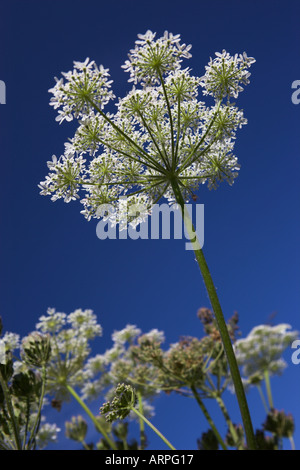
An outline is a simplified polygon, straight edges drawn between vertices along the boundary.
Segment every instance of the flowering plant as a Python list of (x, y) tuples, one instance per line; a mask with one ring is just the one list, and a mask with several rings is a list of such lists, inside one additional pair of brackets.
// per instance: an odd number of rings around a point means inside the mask
[[(47, 404), (58, 411), (72, 398), (76, 400), (100, 436), (97, 443), (86, 443), (88, 424), (82, 415), (73, 416), (65, 425), (66, 437), (81, 444), (85, 449), (112, 450), (144, 450), (148, 445), (146, 426), (160, 437), (166, 446), (175, 451), (174, 445), (151, 423), (155, 409), (153, 405), (162, 394), (176, 394), (182, 399), (194, 399), (210, 428), (197, 439), (198, 450), (230, 449), (248, 449), (242, 425), (232, 422), (226, 403), (226, 391), (230, 390), (231, 378), (219, 331), (212, 312), (206, 308), (200, 308), (198, 315), (205, 333), (201, 338), (183, 337), (177, 342), (165, 347), (165, 333), (156, 329), (144, 333), (134, 325), (128, 325), (123, 329), (112, 334), (112, 346), (103, 353), (92, 354), (90, 341), (102, 335), (102, 330), (93, 311), (78, 309), (68, 315), (51, 308), (39, 320), (34, 331), (20, 341), (20, 336), (6, 331), (0, 340), (4, 347), (4, 355), (0, 360), (0, 449), (42, 449), (57, 441), (60, 429), (56, 424), (45, 422)], [(259, 325), (245, 338), (239, 338), (238, 317), (235, 313), (227, 325), (245, 379), (259, 390), (266, 413), (266, 418), (261, 428), (257, 429), (255, 435), (258, 448), (272, 450), (283, 448), (283, 440), (288, 437), (293, 448), (294, 421), (292, 416), (275, 408), (272, 398), (270, 376), (283, 371), (283, 352), (299, 334), (283, 324), (275, 326)], [(224, 420), (226, 435), (220, 432), (211, 411), (212, 407), (205, 404), (214, 401)], [(99, 413), (96, 417), (86, 403), (97, 400), (98, 408), (100, 399), (104, 400)], [(266, 330), (269, 334), (257, 344), (253, 351), (253, 336)], [(139, 433), (132, 438), (130, 428), (133, 419), (137, 421)], [(262, 379), (267, 383), (267, 401), (260, 386)], [(263, 349), (265, 361), (260, 354)], [(259, 379), (254, 379), (253, 370)]]
[[(65, 152), (58, 160), (55, 155), (48, 164), (49, 173), (44, 182), (39, 185), (42, 195), (51, 195), (52, 200), (63, 198), (66, 203), (80, 198), (80, 190), (85, 191), (81, 201), (84, 208), (82, 212), (87, 219), (105, 217), (122, 229), (129, 223), (135, 226), (151, 213), (151, 208), (163, 198), (179, 206), (205, 283), (225, 349), (250, 449), (256, 448), (250, 415), (238, 367), (218, 297), (201, 248), (185, 205), (200, 185), (206, 183), (215, 189), (221, 181), (232, 184), (240, 167), (233, 152), (237, 129), (246, 124), (246, 119), (233, 101), (249, 82), (249, 68), (256, 61), (245, 53), (232, 56), (224, 50), (208, 63), (203, 77), (193, 77), (189, 68), (182, 69), (182, 59), (189, 59), (191, 46), (181, 43), (180, 35), (165, 32), (158, 40), (155, 33), (148, 31), (144, 34), (140, 34), (123, 67), (130, 75), (129, 82), (133, 82), (133, 87), (127, 95), (118, 101), (116, 113), (105, 112), (104, 108), (114, 97), (108, 70), (88, 58), (83, 62), (74, 61), (74, 69), (64, 74), (50, 91), (53, 96), (50, 103), (58, 112), (57, 121), (78, 119), (78, 128), (72, 140), (65, 144)], [(210, 107), (198, 99), (198, 87), (203, 88), (203, 94), (213, 96), (214, 104)], [(127, 205), (119, 204), (120, 197), (127, 197)]]

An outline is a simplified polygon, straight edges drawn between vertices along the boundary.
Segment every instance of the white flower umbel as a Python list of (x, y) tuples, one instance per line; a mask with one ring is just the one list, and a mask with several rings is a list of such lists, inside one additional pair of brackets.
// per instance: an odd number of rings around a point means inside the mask
[[(211, 188), (216, 188), (222, 180), (232, 184), (238, 173), (239, 165), (233, 152), (237, 129), (246, 124), (242, 111), (233, 103), (249, 80), (249, 67), (256, 61), (245, 54), (231, 56), (228, 52), (216, 53), (216, 58), (209, 63), (203, 77), (193, 77), (189, 68), (181, 69), (182, 60), (191, 58), (190, 45), (181, 44), (180, 36), (166, 32), (159, 38), (150, 30), (144, 34), (140, 34), (123, 67), (130, 75), (129, 82), (133, 82), (133, 87), (126, 96), (118, 101), (116, 113), (106, 112), (105, 107), (114, 96), (111, 90), (108, 70), (86, 59), (83, 63), (74, 62), (74, 69), (63, 76), (50, 91), (53, 95), (50, 103), (58, 112), (57, 121), (79, 119), (79, 127), (73, 139), (66, 145), (64, 156), (53, 160), (49, 165), (50, 172), (45, 181), (40, 183), (41, 195), (51, 195), (53, 200), (63, 197), (66, 202), (79, 198), (84, 208), (82, 212), (86, 218), (108, 218), (121, 229), (127, 228), (128, 222), (133, 228), (148, 216), (155, 205), (164, 197), (171, 205), (175, 201), (180, 207), (190, 240), (195, 240), (195, 232), (185, 206), (186, 202), (192, 198), (199, 185), (206, 183)], [(214, 285), (197, 237), (193, 247), (218, 324), (230, 367), (245, 428), (249, 448), (255, 449), (253, 430), (243, 387), (226, 324)], [(211, 95), (214, 99), (213, 105), (209, 106), (197, 98), (200, 85), (204, 95)]]
[(118, 345), (122, 345), (128, 342), (130, 344), (135, 338), (141, 334), (141, 330), (134, 325), (127, 325), (123, 330), (115, 331), (112, 335), (112, 340)]
[(291, 330), (291, 326), (287, 324), (280, 324), (275, 326), (265, 325), (260, 325), (253, 328), (247, 337), (242, 339), (237, 340), (234, 347), (238, 363), (242, 368), (243, 374), (250, 383), (253, 378), (257, 381), (264, 378), (265, 371), (272, 375), (280, 375), (287, 365), (282, 357), (285, 350), (291, 345), (294, 340), (298, 338), (298, 332)]
[[(222, 180), (232, 184), (238, 173), (239, 165), (233, 153), (236, 131), (247, 122), (242, 113), (230, 100), (242, 90), (241, 84), (249, 83), (249, 67), (255, 61), (244, 54), (232, 56), (226, 52), (216, 53), (216, 59), (210, 61), (202, 78), (193, 76), (189, 68), (181, 68), (181, 60), (191, 58), (190, 47), (181, 43), (180, 36), (165, 32), (163, 36), (156, 39), (156, 33), (149, 31), (140, 35), (123, 68), (130, 73), (129, 82), (134, 82), (134, 86), (125, 97), (118, 100), (116, 113), (104, 113), (104, 107), (114, 96), (111, 90), (108, 70), (87, 59), (83, 62), (74, 62), (74, 69), (64, 74), (49, 91), (53, 94), (50, 103), (59, 112), (58, 121), (79, 119), (79, 125), (74, 137), (66, 144), (65, 153), (58, 160), (55, 156), (48, 164), (50, 172), (45, 181), (39, 184), (42, 195), (51, 195), (53, 201), (62, 197), (66, 203), (79, 198), (84, 207), (82, 212), (87, 219), (104, 217), (103, 205), (110, 204), (110, 219), (113, 224), (120, 224), (120, 229), (126, 228), (128, 223), (134, 227), (152, 213), (151, 209), (163, 196), (171, 203), (177, 198), (175, 193), (179, 188), (186, 203), (202, 183), (207, 183), (210, 188), (216, 188)], [(211, 107), (198, 100), (198, 90), (201, 84), (204, 93), (214, 96), (215, 104)], [(119, 198), (123, 196), (127, 197), (126, 214), (120, 210)]]
[[(283, 358), (284, 351), (291, 345), (294, 340), (298, 338), (299, 332), (291, 330), (291, 326), (287, 324), (280, 324), (275, 326), (265, 325), (261, 325), (254, 327), (247, 337), (236, 341), (234, 348), (237, 361), (242, 370), (244, 387), (256, 386), (259, 392), (266, 411), (274, 409), (270, 378), (274, 375), (280, 375), (287, 366), (287, 364)], [(263, 381), (265, 384), (267, 396), (266, 402), (261, 385)]]

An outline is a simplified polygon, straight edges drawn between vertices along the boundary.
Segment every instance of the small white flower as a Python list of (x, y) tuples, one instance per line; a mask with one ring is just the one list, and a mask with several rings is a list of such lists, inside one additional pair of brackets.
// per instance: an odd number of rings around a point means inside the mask
[(5, 333), (1, 339), (1, 343), (5, 345), (4, 346), (5, 351), (14, 351), (14, 350), (19, 348), (20, 346), (20, 335), (13, 333), (9, 332), (5, 332)]
[(115, 331), (112, 335), (112, 339), (116, 345), (122, 345), (126, 343), (126, 342), (131, 343), (137, 336), (141, 334), (141, 330), (134, 325), (127, 325), (124, 329), (119, 331)]
[(165, 336), (163, 331), (160, 331), (156, 329), (153, 329), (148, 332), (144, 334), (143, 333), (143, 338), (148, 338), (149, 340), (157, 342), (161, 344), (162, 343), (165, 341)]
[(36, 437), (36, 443), (38, 448), (41, 449), (45, 448), (49, 443), (57, 442), (58, 434), (61, 430), (62, 429), (58, 428), (56, 424), (52, 424), (46, 423), (41, 425)]
[(117, 360), (121, 356), (124, 351), (124, 347), (123, 346), (119, 344), (115, 344), (113, 347), (106, 351), (104, 355), (105, 363), (108, 364)]
[(58, 312), (53, 308), (49, 308), (47, 311), (47, 316), (41, 316), (39, 319), (39, 323), (35, 325), (37, 329), (42, 331), (44, 333), (55, 333), (57, 332), (65, 325), (66, 321), (66, 315), (67, 314)]
[(95, 380), (97, 381), (89, 382), (85, 382), (82, 388), (81, 389), (81, 396), (83, 400), (91, 400), (98, 399), (100, 395), (103, 391), (103, 385), (100, 380)]

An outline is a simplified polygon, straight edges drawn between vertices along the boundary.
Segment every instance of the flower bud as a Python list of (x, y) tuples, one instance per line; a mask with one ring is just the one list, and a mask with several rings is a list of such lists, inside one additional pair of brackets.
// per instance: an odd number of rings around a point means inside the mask
[(50, 340), (50, 336), (42, 334), (38, 332), (33, 332), (22, 340), (22, 347), (21, 356), (24, 361), (29, 365), (35, 367), (41, 367), (46, 365), (50, 358), (51, 352)]
[(41, 381), (39, 376), (29, 369), (27, 372), (22, 372), (14, 376), (12, 382), (12, 388), (14, 395), (20, 398), (33, 398), (39, 395), (41, 386)]
[(123, 384), (118, 385), (115, 390), (115, 395), (111, 402), (104, 403), (100, 409), (100, 413), (103, 415), (106, 415), (106, 419), (108, 422), (112, 422), (118, 419), (123, 419), (128, 416), (131, 410), (135, 405), (137, 400), (135, 391), (133, 387), (129, 385)]
[(275, 410), (277, 409), (273, 409), (269, 412), (264, 425), (264, 429), (273, 433), (279, 437), (291, 437), (294, 432), (294, 422), (293, 418), (290, 414), (288, 415), (283, 411)]
[(217, 439), (213, 431), (212, 430), (208, 430), (207, 432), (202, 433), (201, 439), (197, 440), (198, 449), (201, 450), (219, 450), (219, 444)]
[(73, 417), (71, 422), (66, 422), (65, 424), (66, 430), (65, 434), (67, 438), (80, 442), (83, 442), (85, 438), (87, 430), (88, 427), (86, 422), (83, 418), (82, 416)]
[(3, 378), (7, 383), (12, 376), (13, 374), (13, 367), (12, 354), (9, 350), (4, 353), (4, 357), (0, 363), (0, 372)]

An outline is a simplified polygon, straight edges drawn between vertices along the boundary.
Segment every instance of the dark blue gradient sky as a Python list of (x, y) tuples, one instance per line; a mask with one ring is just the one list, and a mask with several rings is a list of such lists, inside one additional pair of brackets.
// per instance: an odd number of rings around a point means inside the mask
[[(55, 121), (56, 114), (49, 105), (50, 96), (47, 90), (53, 86), (55, 76), (72, 68), (73, 59), (81, 61), (88, 57), (110, 69), (115, 94), (122, 97), (129, 90), (128, 75), (120, 69), (138, 34), (150, 29), (161, 35), (165, 30), (181, 34), (183, 42), (192, 44), (192, 58), (184, 64), (192, 68), (195, 75), (201, 76), (210, 57), (224, 48), (233, 54), (245, 51), (257, 61), (251, 68), (251, 82), (236, 102), (244, 111), (249, 123), (238, 132), (235, 151), (241, 165), (240, 174), (232, 188), (225, 184), (216, 191), (201, 188), (198, 202), (205, 204), (205, 235), (204, 252), (215, 283), (226, 318), (238, 311), (242, 333), (246, 336), (252, 327), (265, 322), (275, 313), (274, 323), (288, 323), (299, 330), (300, 280), (299, 236), (300, 232), (300, 185), (299, 138), (300, 106), (291, 103), (292, 81), (300, 80), (299, 35), (300, 2), (296, 1), (219, 0), (151, 1), (116, 0), (112, 2), (86, 0), (0, 1), (0, 79), (6, 82), (7, 104), (0, 107), (1, 203), (1, 284), (0, 311), (5, 329), (24, 335), (33, 329), (38, 319), (50, 306), (67, 313), (77, 308), (92, 308), (104, 329), (104, 337), (95, 343), (94, 352), (102, 352), (111, 345), (110, 336), (114, 330), (124, 328), (128, 323), (135, 324), (144, 331), (157, 328), (165, 332), (167, 344), (177, 341), (180, 335), (202, 335), (202, 329), (196, 316), (198, 308), (210, 305), (192, 252), (184, 250), (184, 240), (99, 240), (96, 236), (96, 221), (87, 222), (80, 213), (80, 203), (64, 204), (39, 195), (38, 184), (47, 174), (46, 161), (64, 151), (64, 142), (74, 134), (74, 123), (58, 125)], [(196, 439), (208, 427), (197, 406), (185, 399), (171, 396), (158, 399), (154, 422), (175, 446), (184, 449), (196, 448)], [(283, 377), (272, 380), (275, 406), (293, 414), (296, 420), (295, 446), (300, 449), (300, 366), (292, 365), (290, 349), (285, 356), (288, 366)], [(254, 415), (254, 426), (259, 427), (266, 417), (257, 392), (249, 394), (249, 406)], [(70, 403), (60, 413), (51, 411), (49, 419), (62, 426), (73, 410)], [(156, 438), (149, 432), (150, 448), (164, 448)], [(229, 409), (236, 410), (234, 398), (228, 393)], [(73, 448), (70, 441), (54, 448)], [(233, 410), (234, 420), (239, 421), (239, 414)]]

